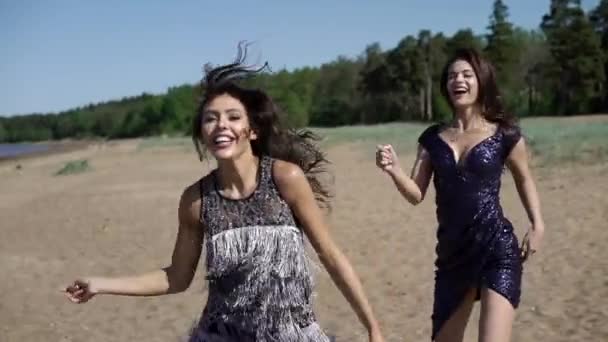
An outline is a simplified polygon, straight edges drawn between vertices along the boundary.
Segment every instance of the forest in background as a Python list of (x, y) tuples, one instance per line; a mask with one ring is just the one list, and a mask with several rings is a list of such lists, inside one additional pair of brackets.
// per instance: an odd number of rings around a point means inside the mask
[[(289, 124), (296, 127), (312, 126), (323, 127), (403, 121), (438, 121), (451, 117), (450, 107), (440, 94), (439, 83), (441, 71), (449, 56), (458, 48), (473, 47), (482, 52), (496, 67), (500, 87), (508, 109), (519, 117), (540, 116), (564, 116), (595, 113), (608, 113), (608, 0), (601, 0), (597, 6), (587, 13), (582, 9), (580, 0), (551, 0), (547, 13), (541, 19), (539, 29), (529, 30), (517, 27), (510, 22), (507, 6), (500, 0), (495, 0), (485, 35), (477, 34), (469, 29), (462, 29), (449, 36), (426, 29), (405, 37), (393, 48), (383, 51), (378, 43), (370, 43), (359, 56), (351, 58), (340, 56), (331, 62), (320, 66), (276, 71), (261, 74), (247, 81), (247, 86), (263, 88), (279, 103)], [(122, 138), (161, 135), (181, 135), (189, 132), (201, 90), (198, 85), (186, 84), (169, 88), (163, 95), (146, 94), (75, 108), (58, 113), (38, 113), (0, 118), (0, 142), (40, 141), (61, 139)]]

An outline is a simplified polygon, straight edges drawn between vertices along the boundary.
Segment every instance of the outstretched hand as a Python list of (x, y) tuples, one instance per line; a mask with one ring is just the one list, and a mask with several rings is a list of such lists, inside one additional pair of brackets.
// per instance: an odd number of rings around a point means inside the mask
[(97, 292), (92, 284), (91, 280), (85, 279), (77, 279), (69, 285), (63, 289), (63, 291), (68, 299), (74, 303), (85, 303), (95, 296)]

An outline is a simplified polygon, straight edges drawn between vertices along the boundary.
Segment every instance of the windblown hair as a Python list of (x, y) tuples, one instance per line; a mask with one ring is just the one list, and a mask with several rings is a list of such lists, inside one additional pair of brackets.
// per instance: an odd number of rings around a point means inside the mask
[(458, 49), (446, 64), (442, 72), (441, 79), (441, 93), (453, 109), (453, 105), (448, 92), (447, 85), (449, 70), (452, 64), (460, 60), (468, 62), (472, 67), (478, 80), (479, 88), (477, 103), (482, 107), (482, 114), (486, 120), (496, 123), (503, 127), (510, 128), (514, 128), (517, 124), (517, 118), (505, 109), (497, 83), (495, 70), (491, 63), (481, 56), (476, 50), (470, 48)]
[(330, 208), (329, 198), (330, 194), (320, 177), (323, 173), (327, 172), (328, 160), (316, 143), (321, 138), (308, 129), (294, 129), (286, 126), (283, 122), (283, 114), (277, 104), (263, 91), (259, 89), (246, 89), (237, 83), (243, 81), (263, 71), (268, 68), (268, 63), (256, 68), (245, 64), (247, 53), (247, 46), (241, 43), (238, 47), (238, 53), (236, 59), (233, 63), (213, 68), (210, 64), (205, 64), (205, 76), (201, 82), (201, 88), (202, 94), (192, 126), (192, 139), (201, 161), (206, 158), (206, 149), (203, 141), (201, 128), (203, 120), (204, 109), (215, 97), (222, 95), (228, 95), (240, 101), (246, 110), (252, 130), (257, 133), (257, 139), (251, 141), (252, 151), (258, 157), (267, 156), (296, 164), (303, 170), (311, 186), (317, 201), (322, 207)]

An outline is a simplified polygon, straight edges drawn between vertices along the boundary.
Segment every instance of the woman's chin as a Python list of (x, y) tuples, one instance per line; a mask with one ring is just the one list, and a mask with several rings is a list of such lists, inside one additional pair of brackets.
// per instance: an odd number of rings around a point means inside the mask
[(458, 111), (467, 110), (475, 106), (475, 102), (473, 101), (468, 101), (463, 99), (459, 99), (452, 102), (453, 108)]
[(233, 150), (228, 148), (229, 149), (215, 149), (211, 151), (210, 151), (213, 157), (217, 160), (229, 160), (234, 159), (234, 152)]

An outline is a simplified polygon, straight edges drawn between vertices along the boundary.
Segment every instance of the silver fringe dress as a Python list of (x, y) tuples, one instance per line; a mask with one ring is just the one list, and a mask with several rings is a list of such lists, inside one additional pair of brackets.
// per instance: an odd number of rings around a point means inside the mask
[(198, 323), (190, 334), (189, 342), (233, 342), (264, 341), (325, 342), (330, 341), (316, 321), (312, 308), (313, 281), (308, 258), (305, 253), (303, 234), (296, 221), (289, 206), (281, 197), (272, 175), (273, 159), (264, 156), (260, 160), (260, 178), (256, 190), (246, 199), (234, 200), (223, 197), (217, 189), (216, 169), (200, 181), (202, 200), (201, 218), (206, 227), (206, 262), (209, 291), (207, 304)]

